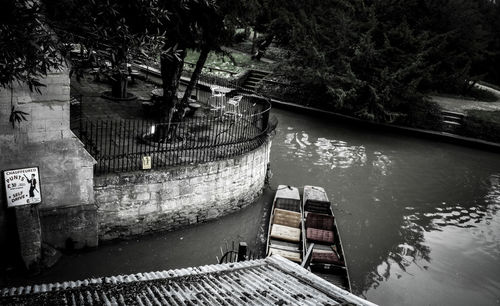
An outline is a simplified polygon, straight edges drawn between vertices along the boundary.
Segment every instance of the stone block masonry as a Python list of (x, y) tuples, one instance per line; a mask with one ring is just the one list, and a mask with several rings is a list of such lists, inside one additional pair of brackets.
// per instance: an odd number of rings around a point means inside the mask
[(57, 208), (40, 210), (41, 227), (44, 235), (43, 241), (54, 247), (61, 249), (80, 249), (86, 247), (92, 247), (97, 246), (98, 239), (97, 232), (97, 216), (95, 206), (91, 205), (80, 205), (78, 206)]
[[(42, 82), (47, 87), (40, 87), (42, 94), (30, 91), (27, 85), (13, 83), (12, 92), (10, 88), (1, 89), (0, 94), (0, 132), (0, 140), (7, 139), (14, 141), (18, 144), (21, 144), (59, 140), (72, 137), (69, 131), (69, 115), (70, 107), (69, 102), (70, 82), (67, 70), (50, 72)], [(22, 111), (28, 113), (27, 120), (20, 123), (16, 129), (13, 129), (9, 121), (11, 106), (14, 106), (16, 110)]]
[[(27, 85), (13, 83), (13, 88), (0, 88), (0, 172), (4, 170), (38, 166), (40, 171), (40, 189), (42, 196), (42, 203), (37, 205), (38, 235), (32, 236), (25, 234), (32, 229), (24, 230), (24, 225), (32, 226), (30, 215), (22, 213), (12, 214), (12, 208), (7, 208), (4, 187), (0, 182), (0, 249), (5, 250), (1, 256), (7, 252), (11, 258), (18, 250), (16, 244), (30, 246), (21, 250), (21, 255), (28, 260), (28, 264), (38, 261), (40, 256), (32, 256), (35, 251), (39, 254), (42, 243), (59, 248), (72, 247), (97, 246), (97, 211), (94, 204), (93, 181), (93, 166), (95, 161), (85, 149), (81, 143), (70, 130), (69, 114), (70, 108), (70, 82), (68, 70), (52, 71), (41, 82), (47, 87), (40, 87), (41, 94), (30, 91)], [(26, 120), (18, 123), (13, 128), (9, 120), (11, 108), (28, 113)], [(17, 224), (16, 230), (12, 224)]]
[[(32, 143), (20, 146), (3, 144), (0, 158), (0, 170), (20, 168), (31, 166), (38, 166), (40, 171), (40, 183), (42, 198), (42, 203), (38, 205), (43, 233), (43, 241), (55, 247), (64, 248), (68, 238), (79, 242), (74, 247), (97, 246), (97, 234), (96, 209), (94, 204), (93, 181), (93, 165), (94, 161), (83, 148), (77, 139), (70, 139), (40, 143)], [(5, 199), (5, 187), (0, 183), (0, 215), (7, 215)], [(93, 210), (93, 223), (88, 223), (89, 213)], [(83, 222), (79, 225), (73, 223), (74, 218)], [(1, 238), (0, 245), (7, 240), (7, 236)], [(75, 217), (76, 210), (80, 211), (81, 216)], [(88, 238), (89, 233), (93, 233), (94, 240)], [(86, 224), (85, 231), (77, 230)]]
[(267, 172), (271, 142), (268, 141), (253, 151), (243, 155), (219, 161), (196, 165), (179, 167), (157, 171), (143, 171), (94, 177), (94, 191), (99, 223), (99, 239), (106, 240), (165, 230), (169, 230), (187, 225), (214, 219), (238, 210), (254, 201), (261, 193), (264, 186)]
[(23, 222), (17, 224), (20, 241), (20, 247), (23, 260), (27, 268), (31, 270), (35, 270), (38, 269), (38, 265), (41, 258), (41, 230), (38, 207), (34, 205), (27, 205), (29, 206), (15, 207), (17, 220), (23, 220)]

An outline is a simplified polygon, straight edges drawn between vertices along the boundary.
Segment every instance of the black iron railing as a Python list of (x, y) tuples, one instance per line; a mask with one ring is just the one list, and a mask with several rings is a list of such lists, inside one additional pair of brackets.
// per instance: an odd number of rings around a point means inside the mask
[(245, 96), (236, 108), (213, 109), (210, 105), (203, 105), (193, 113), (180, 122), (160, 122), (152, 120), (97, 120), (81, 119), (79, 129), (75, 131), (87, 150), (96, 159), (95, 174), (101, 174), (115, 172), (140, 170), (149, 168), (156, 169), (173, 166), (202, 163), (218, 160), (252, 151), (267, 141), (269, 121), (270, 103), (265, 99), (252, 96)]
[(260, 259), (260, 257), (249, 249), (246, 242), (239, 242), (238, 246), (236, 246), (233, 240), (230, 246), (225, 240), (225, 252), (222, 245), (220, 248), (221, 256), (216, 256), (217, 263), (219, 264), (239, 262), (243, 261), (250, 260)]

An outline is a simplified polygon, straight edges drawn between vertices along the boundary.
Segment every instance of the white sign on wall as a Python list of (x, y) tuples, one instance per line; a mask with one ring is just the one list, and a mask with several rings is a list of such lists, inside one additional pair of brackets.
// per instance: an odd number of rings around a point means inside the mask
[(41, 203), (41, 198), (39, 172), (38, 167), (27, 168), (10, 170), (4, 170), (4, 182), (6, 190), (6, 194), (8, 207), (13, 207), (17, 206)]
[(151, 156), (143, 156), (142, 161), (142, 169), (146, 170), (147, 169), (151, 169)]

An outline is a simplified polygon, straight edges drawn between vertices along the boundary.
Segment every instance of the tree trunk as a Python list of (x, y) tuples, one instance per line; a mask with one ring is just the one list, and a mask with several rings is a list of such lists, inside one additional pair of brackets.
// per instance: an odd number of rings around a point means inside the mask
[(268, 35), (264, 41), (260, 44), (257, 51), (252, 57), (252, 59), (254, 59), (258, 61), (262, 58), (265, 52), (274, 39), (274, 35), (270, 34), (272, 35)]
[(127, 88), (128, 84), (127, 75), (122, 72), (118, 72), (113, 74), (112, 79), (112, 95), (113, 97), (122, 99), (127, 98)]
[(164, 119), (172, 110), (178, 103), (176, 96), (184, 63), (184, 59), (186, 55), (186, 49), (182, 47), (182, 51), (180, 51), (179, 58), (173, 55), (168, 56), (164, 54), (160, 56), (162, 82), (163, 96), (161, 100), (162, 106), (160, 110)]
[(191, 76), (190, 81), (185, 91), (184, 95), (180, 104), (181, 105), (183, 106), (188, 104), (188, 100), (191, 95), (192, 91), (197, 83), (200, 75), (208, 56), (210, 49), (208, 48), (203, 48), (201, 51), (194, 70)]
[(122, 99), (127, 98), (128, 93), (127, 92), (128, 81), (127, 58), (128, 49), (125, 45), (121, 47), (114, 51), (116, 52), (111, 53), (111, 60), (113, 72), (112, 77), (112, 96), (118, 98)]
[(253, 30), (252, 46), (251, 53), (252, 55), (255, 54), (255, 49), (257, 36), (257, 32), (255, 28)]
[[(176, 94), (178, 88), (186, 54), (186, 50), (184, 46), (177, 48), (180, 50), (178, 56), (163, 54), (160, 56), (163, 96), (160, 100), (161, 101), (159, 106), (156, 110), (159, 116), (159, 121), (168, 120), (168, 124), (159, 126), (155, 133), (154, 138), (161, 142), (171, 141), (175, 141), (175, 124), (176, 126), (174, 115), (178, 101)], [(165, 49), (169, 48), (166, 44)]]

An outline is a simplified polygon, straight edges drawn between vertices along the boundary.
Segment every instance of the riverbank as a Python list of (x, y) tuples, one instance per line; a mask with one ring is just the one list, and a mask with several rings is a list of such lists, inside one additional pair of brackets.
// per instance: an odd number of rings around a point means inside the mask
[[(387, 129), (393, 127), (393, 130), (424, 136), (464, 145), (470, 145), (483, 148), (492, 148), (497, 151), (497, 147), (500, 143), (500, 125), (497, 120), (490, 120), (500, 114), (500, 89), (493, 85), (480, 82), (476, 84), (472, 94), (476, 99), (471, 97), (436, 95), (429, 96), (430, 103), (423, 104), (419, 107), (413, 108), (413, 115), (407, 113), (408, 117), (413, 117), (412, 121), (418, 120), (412, 124), (404, 122), (397, 124), (380, 124), (366, 121), (350, 115), (342, 114), (319, 107), (309, 107), (316, 101), (309, 101), (300, 94), (286, 95), (289, 88), (293, 94), (296, 91), (289, 85), (269, 80), (262, 79), (258, 91), (265, 96), (273, 97), (276, 106), (291, 110), (304, 111), (318, 115), (322, 113), (334, 118), (374, 127)], [(241, 52), (248, 52), (248, 44), (241, 43), (233, 47)], [(449, 119), (450, 112), (455, 113), (460, 117)], [(428, 108), (434, 108), (432, 111), (427, 111)], [(273, 86), (280, 88), (276, 90)], [(270, 88), (266, 86), (272, 84)]]
[(468, 137), (466, 137), (451, 133), (421, 129), (389, 124), (377, 123), (329, 111), (324, 110), (317, 108), (299, 105), (294, 103), (286, 102), (274, 99), (271, 99), (273, 107), (289, 110), (297, 112), (310, 114), (333, 119), (340, 121), (353, 123), (371, 128), (390, 131), (428, 138), (456, 144), (469, 146), (477, 148), (491, 150), (496, 152), (500, 152), (500, 143), (491, 142), (479, 139)]
[(495, 111), (500, 111), (500, 90), (495, 88), (490, 85), (486, 86), (481, 84), (476, 84), (476, 88), (489, 92), (493, 96), (497, 98), (496, 101), (481, 101), (469, 98), (463, 97), (451, 97), (441, 96), (437, 95), (431, 96), (431, 100), (439, 104), (444, 110), (456, 112), (466, 112), (470, 110)]
[[(492, 97), (497, 97), (497, 101), (481, 101), (468, 98), (453, 96), (430, 96), (426, 102), (409, 107), (402, 118), (410, 119), (409, 122), (381, 123), (365, 120), (355, 116), (326, 109), (321, 106), (315, 107), (309, 105), (320, 105), (306, 100), (302, 101), (299, 97), (292, 100), (284, 100), (280, 90), (271, 92), (266, 96), (271, 96), (275, 106), (286, 109), (324, 116), (328, 116), (333, 118), (367, 126), (371, 128), (380, 128), (438, 139), (458, 144), (490, 149), (497, 151), (500, 144), (500, 91), (483, 85), (477, 85), (483, 90), (488, 90)], [(282, 86), (274, 81), (274, 86)], [(259, 93), (265, 95), (267, 93)]]

